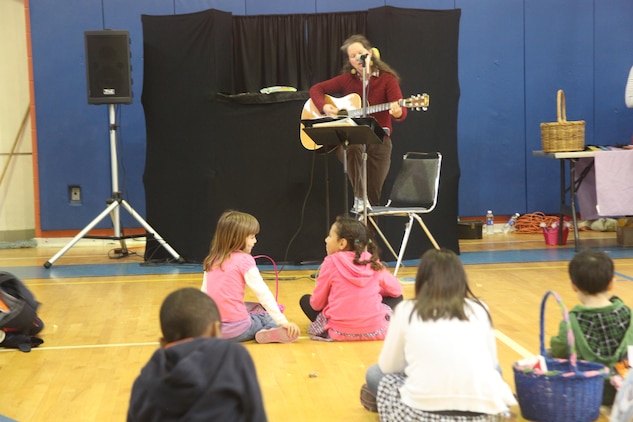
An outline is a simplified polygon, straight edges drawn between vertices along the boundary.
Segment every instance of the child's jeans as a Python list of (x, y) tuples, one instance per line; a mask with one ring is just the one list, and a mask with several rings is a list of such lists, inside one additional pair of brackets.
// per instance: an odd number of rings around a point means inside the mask
[(369, 389), (374, 396), (377, 396), (378, 389), (378, 385), (381, 379), (383, 378), (384, 374), (379, 368), (378, 364), (374, 364), (369, 367), (366, 372), (366, 383)]
[(259, 331), (264, 329), (277, 328), (278, 326), (272, 319), (269, 314), (265, 313), (266, 314), (251, 313), (250, 316), (251, 321), (251, 325), (246, 331), (239, 335), (235, 337), (228, 339), (234, 341), (241, 342), (253, 340), (255, 339), (255, 334)]

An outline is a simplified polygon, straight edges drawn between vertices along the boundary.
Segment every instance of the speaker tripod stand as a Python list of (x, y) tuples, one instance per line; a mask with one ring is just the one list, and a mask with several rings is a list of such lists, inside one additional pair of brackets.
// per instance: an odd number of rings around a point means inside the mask
[[(64, 247), (45, 263), (43, 264), (45, 268), (50, 268), (54, 263), (58, 259), (70, 249), (82, 238), (94, 238), (118, 240), (120, 242), (122, 255), (127, 255), (128, 251), (125, 240), (129, 238), (140, 237), (137, 235), (127, 236), (123, 236), (120, 221), (120, 206), (129, 212), (132, 217), (144, 227), (147, 232), (146, 237), (151, 236), (180, 263), (184, 262), (183, 258), (134, 210), (130, 204), (121, 197), (118, 184), (118, 162), (116, 142), (116, 121), (114, 104), (109, 104), (109, 120), (111, 167), (112, 189), (112, 197), (106, 201), (109, 205), (94, 219), (86, 226), (68, 243)], [(109, 213), (112, 217), (114, 236), (87, 236), (87, 233), (91, 230), (101, 221), (108, 216)]]

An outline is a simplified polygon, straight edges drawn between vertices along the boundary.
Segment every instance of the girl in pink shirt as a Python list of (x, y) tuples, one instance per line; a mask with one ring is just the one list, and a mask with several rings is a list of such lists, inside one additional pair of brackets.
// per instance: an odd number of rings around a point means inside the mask
[(402, 300), (402, 285), (382, 264), (379, 259), (376, 245), (369, 236), (367, 228), (362, 222), (350, 217), (338, 217), (325, 240), (327, 256), (321, 266), (316, 282), (316, 286), (312, 295), (304, 295), (300, 300), (300, 305), (306, 315), (312, 322), (308, 331), (314, 340), (347, 341), (381, 340), (385, 337), (393, 307)]
[[(223, 213), (218, 221), (208, 255), (203, 262), (204, 276), (201, 290), (209, 295), (218, 305), (222, 321), (222, 337), (238, 341), (246, 341), (255, 339), (258, 343), (280, 342), (285, 343), (295, 341), (301, 332), (296, 324), (289, 322), (281, 311), (272, 293), (261, 276), (251, 252), (257, 241), (256, 237), (260, 229), (259, 223), (253, 215), (237, 211), (229, 210)], [(244, 302), (244, 294), (246, 284), (254, 292), (260, 303)], [(266, 312), (256, 311), (262, 307)]]

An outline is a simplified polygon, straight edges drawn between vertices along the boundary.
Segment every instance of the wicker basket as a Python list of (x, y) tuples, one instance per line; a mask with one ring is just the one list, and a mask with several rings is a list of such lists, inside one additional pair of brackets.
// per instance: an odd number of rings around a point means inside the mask
[(563, 90), (559, 89), (557, 93), (557, 122), (541, 123), (541, 132), (542, 148), (543, 152), (556, 152), (579, 151), (584, 150), (585, 136), (585, 121), (566, 121), (566, 111), (565, 96)]
[[(531, 421), (554, 422), (589, 422), (594, 421), (599, 417), (604, 385), (605, 375), (610, 371), (606, 366), (597, 363), (577, 360), (574, 335), (570, 325), (568, 312), (557, 293), (549, 290), (542, 299), (540, 318), (540, 354), (544, 356), (548, 371), (544, 373), (520, 367), (517, 362), (513, 366), (517, 398), (523, 418)], [(567, 338), (570, 351), (569, 359), (557, 359), (545, 357), (544, 338), (544, 313), (546, 301), (550, 295), (554, 297), (561, 308), (568, 333)]]

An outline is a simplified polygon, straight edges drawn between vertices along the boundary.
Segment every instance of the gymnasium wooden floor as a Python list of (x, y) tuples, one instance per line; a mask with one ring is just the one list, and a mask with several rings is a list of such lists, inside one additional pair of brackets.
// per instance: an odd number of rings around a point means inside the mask
[[(143, 242), (128, 241), (128, 248), (138, 254), (115, 260), (108, 258), (111, 251), (119, 245), (114, 242), (84, 240), (69, 250), (47, 270), (41, 266), (65, 244), (54, 245), (47, 243), (36, 248), (0, 249), (0, 269), (19, 275), (42, 303), (39, 314), (47, 325), (41, 336), (46, 343), (29, 353), (0, 348), (0, 377), (3, 386), (0, 395), (0, 415), (20, 421), (125, 421), (132, 382), (159, 344), (158, 309), (165, 296), (175, 289), (187, 286), (199, 288), (202, 267), (194, 265), (143, 266)], [(330, 343), (311, 341), (305, 335), (309, 323), (298, 307), (299, 296), (312, 291), (314, 269), (293, 268), (280, 271), (279, 302), (286, 306), (286, 315), (303, 329), (303, 336), (294, 344), (245, 344), (255, 360), (269, 421), (378, 421), (377, 415), (364, 410), (359, 403), (359, 388), (363, 384), (365, 369), (376, 361), (382, 342)], [(544, 293), (549, 289), (558, 291), (569, 308), (576, 303), (567, 275), (567, 262), (574, 254), (572, 234), (566, 246), (545, 246), (543, 235), (498, 233), (479, 240), (461, 240), (462, 255), (473, 291), (489, 304), (497, 333), (499, 357), (505, 380), (514, 388), (512, 362), (539, 352), (539, 306)], [(616, 262), (617, 281), (614, 293), (633, 305), (633, 248), (618, 247), (614, 233), (580, 232), (580, 246), (607, 250)], [(553, 302), (548, 304), (546, 316), (546, 338), (556, 332), (561, 313)], [(412, 297), (415, 261), (399, 272), (407, 299)], [(275, 280), (270, 268), (262, 264), (262, 272), (274, 293)], [(514, 407), (514, 420), (522, 421), (519, 409)], [(463, 355), (468, 358), (466, 343)]]

